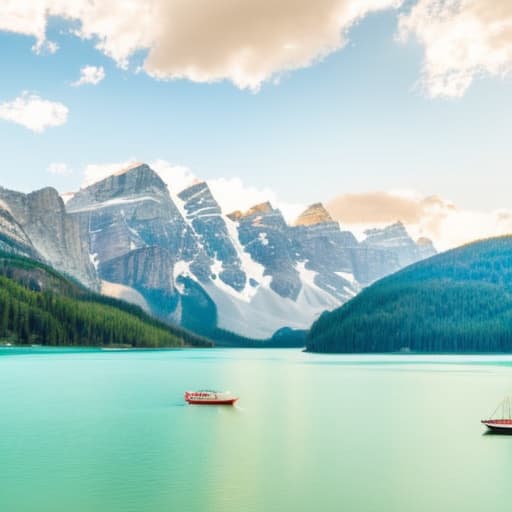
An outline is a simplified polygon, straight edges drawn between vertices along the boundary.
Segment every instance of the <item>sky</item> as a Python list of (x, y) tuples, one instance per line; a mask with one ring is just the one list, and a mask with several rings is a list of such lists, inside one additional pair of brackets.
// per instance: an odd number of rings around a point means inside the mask
[[(292, 217), (305, 205), (322, 200), (345, 221), (348, 205), (357, 201), (360, 218), (349, 221), (360, 225), (384, 223), (402, 214), (404, 197), (416, 211), (410, 223), (416, 234), (436, 237), (444, 248), (473, 238), (512, 230), (511, 170), (512, 154), (512, 5), (509, 0), (250, 0), (238, 3), (228, 0), (130, 0), (93, 1), (81, 0), (5, 0), (0, 3), (0, 94), (1, 186), (26, 192), (50, 185), (62, 192), (79, 189), (91, 175), (136, 161), (152, 163), (177, 180), (198, 177), (209, 181), (228, 207), (244, 207), (268, 197)], [(376, 218), (374, 212), (377, 203), (382, 205)], [(387, 200), (376, 203), (376, 193)]]

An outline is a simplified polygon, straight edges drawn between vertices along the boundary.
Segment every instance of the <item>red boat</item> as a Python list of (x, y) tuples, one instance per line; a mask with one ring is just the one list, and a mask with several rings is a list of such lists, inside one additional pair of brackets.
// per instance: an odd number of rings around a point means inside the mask
[(238, 397), (234, 397), (230, 392), (221, 392), (209, 390), (201, 390), (199, 391), (186, 391), (184, 397), (186, 402), (190, 404), (207, 405), (233, 405), (238, 399)]
[(512, 434), (512, 398), (509, 397), (502, 401), (489, 419), (481, 420), (481, 423), (487, 426), (492, 432), (507, 434)]

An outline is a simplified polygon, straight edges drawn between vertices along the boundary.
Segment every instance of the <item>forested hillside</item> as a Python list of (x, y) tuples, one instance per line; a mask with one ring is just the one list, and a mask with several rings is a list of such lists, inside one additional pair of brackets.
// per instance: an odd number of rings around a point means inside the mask
[(512, 352), (512, 236), (507, 236), (478, 242), (438, 255), (409, 267), (374, 284), (340, 308), (332, 312), (323, 314), (313, 325), (308, 335), (307, 346), (308, 351), (329, 352), (390, 352), (404, 350), (423, 352)]
[(136, 306), (92, 293), (77, 283), (61, 275), (52, 269), (36, 261), (6, 253), (0, 252), (0, 341), (23, 344), (98, 346), (167, 347), (177, 347), (186, 345), (211, 346), (210, 341), (181, 329), (169, 326), (149, 316)]

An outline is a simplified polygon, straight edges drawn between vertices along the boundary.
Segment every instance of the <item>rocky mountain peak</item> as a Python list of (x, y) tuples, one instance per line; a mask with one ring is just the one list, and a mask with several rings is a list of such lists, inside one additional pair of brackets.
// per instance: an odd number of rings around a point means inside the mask
[(204, 215), (209, 214), (221, 214), (221, 210), (217, 202), (213, 196), (209, 187), (205, 181), (201, 181), (193, 184), (180, 192), (177, 196), (184, 202), (184, 206), (188, 216), (194, 216), (198, 214)]
[(147, 168), (150, 169), (148, 165), (142, 162), (135, 162), (131, 164), (130, 164), (114, 173), (112, 174), (118, 176), (119, 176), (124, 174), (135, 169), (143, 168)]
[(428, 258), (438, 253), (433, 243), (429, 238), (425, 237), (420, 237), (416, 242), (418, 248), (418, 252), (421, 258)]
[(24, 253), (51, 264), (58, 270), (71, 275), (93, 289), (97, 288), (98, 283), (95, 271), (90, 261), (86, 242), (81, 236), (79, 225), (71, 216), (67, 214), (63, 200), (54, 188), (47, 187), (40, 190), (27, 194), (4, 189), (0, 189), (0, 199), (7, 208), (2, 215), (3, 219), (0, 223), (0, 234), (3, 233), (18, 246), (28, 247)]
[(102, 180), (91, 185), (83, 189), (67, 202), (67, 206), (69, 210), (74, 210), (81, 203), (85, 201), (91, 201), (100, 202), (105, 201), (119, 197), (136, 196), (140, 196), (146, 194), (167, 194), (167, 186), (157, 173), (146, 164), (135, 164), (108, 176)]
[(260, 203), (252, 207), (248, 210), (244, 212), (238, 210), (227, 215), (231, 220), (236, 221), (247, 218), (257, 215), (262, 215), (272, 213), (275, 211), (272, 205), (269, 201), (265, 201), (267, 202)]
[(430, 241), (424, 239), (422, 244), (418, 244), (413, 240), (402, 222), (398, 222), (380, 229), (374, 229), (365, 231), (366, 239), (361, 243), (366, 247), (381, 250), (393, 251), (397, 258), (398, 266), (401, 267), (405, 266), (432, 255), (437, 252)]
[(322, 203), (314, 203), (307, 208), (304, 212), (302, 212), (296, 220), (294, 226), (309, 226), (323, 223), (328, 222), (333, 222), (333, 219), (325, 208)]
[(365, 242), (376, 242), (384, 240), (400, 238), (405, 238), (410, 239), (409, 235), (405, 227), (402, 222), (398, 221), (393, 224), (380, 228), (367, 229), (364, 233), (366, 236)]
[(383, 229), (386, 229), (390, 231), (400, 231), (407, 232), (406, 228), (403, 222), (399, 220), (394, 223), (390, 225)]
[(36, 210), (41, 209), (45, 211), (45, 212), (50, 211), (64, 212), (65, 210), (64, 203), (57, 190), (51, 187), (45, 187), (45, 188), (35, 191), (27, 195), (27, 200), (31, 207), (31, 208)]
[(246, 276), (241, 267), (241, 262), (235, 246), (236, 242), (231, 236), (225, 220), (222, 215), (221, 209), (211, 192), (206, 182), (199, 182), (182, 191), (178, 196), (183, 203), (183, 208), (186, 213), (186, 218), (190, 223), (202, 247), (211, 261), (212, 274), (234, 290), (240, 292), (246, 287)]
[(429, 246), (433, 245), (433, 241), (426, 237), (419, 237), (416, 243), (420, 246)]

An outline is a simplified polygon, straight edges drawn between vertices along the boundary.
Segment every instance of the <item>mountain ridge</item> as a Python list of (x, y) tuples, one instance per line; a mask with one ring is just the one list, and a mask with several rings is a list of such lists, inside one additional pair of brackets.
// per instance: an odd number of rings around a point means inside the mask
[[(66, 225), (68, 240), (64, 234), (36, 232), (36, 248), (45, 248), (45, 237), (58, 238), (61, 250), (41, 251), (41, 260), (53, 263), (58, 268), (99, 289), (102, 282), (111, 284), (102, 288), (146, 305), (158, 317), (207, 334), (219, 328), (252, 338), (266, 339), (281, 328), (304, 329), (325, 310), (333, 309), (351, 298), (372, 281), (436, 250), (425, 243), (423, 253), (407, 233), (401, 232), (402, 244), (386, 244), (390, 239), (383, 230), (374, 232), (371, 243), (360, 242), (331, 218), (321, 203), (316, 203), (307, 208), (294, 224), (288, 224), (281, 212), (267, 200), (244, 211), (225, 215), (206, 182), (196, 182), (180, 191), (170, 188), (158, 174), (146, 164), (137, 164), (114, 173), (66, 197), (66, 205), (61, 199), (58, 208), (54, 205), (56, 224)], [(62, 261), (61, 255), (67, 245), (75, 247), (74, 263)], [(8, 207), (14, 196), (0, 193), (0, 198)], [(0, 235), (9, 229), (0, 226)], [(73, 268), (79, 260), (82, 268)]]

